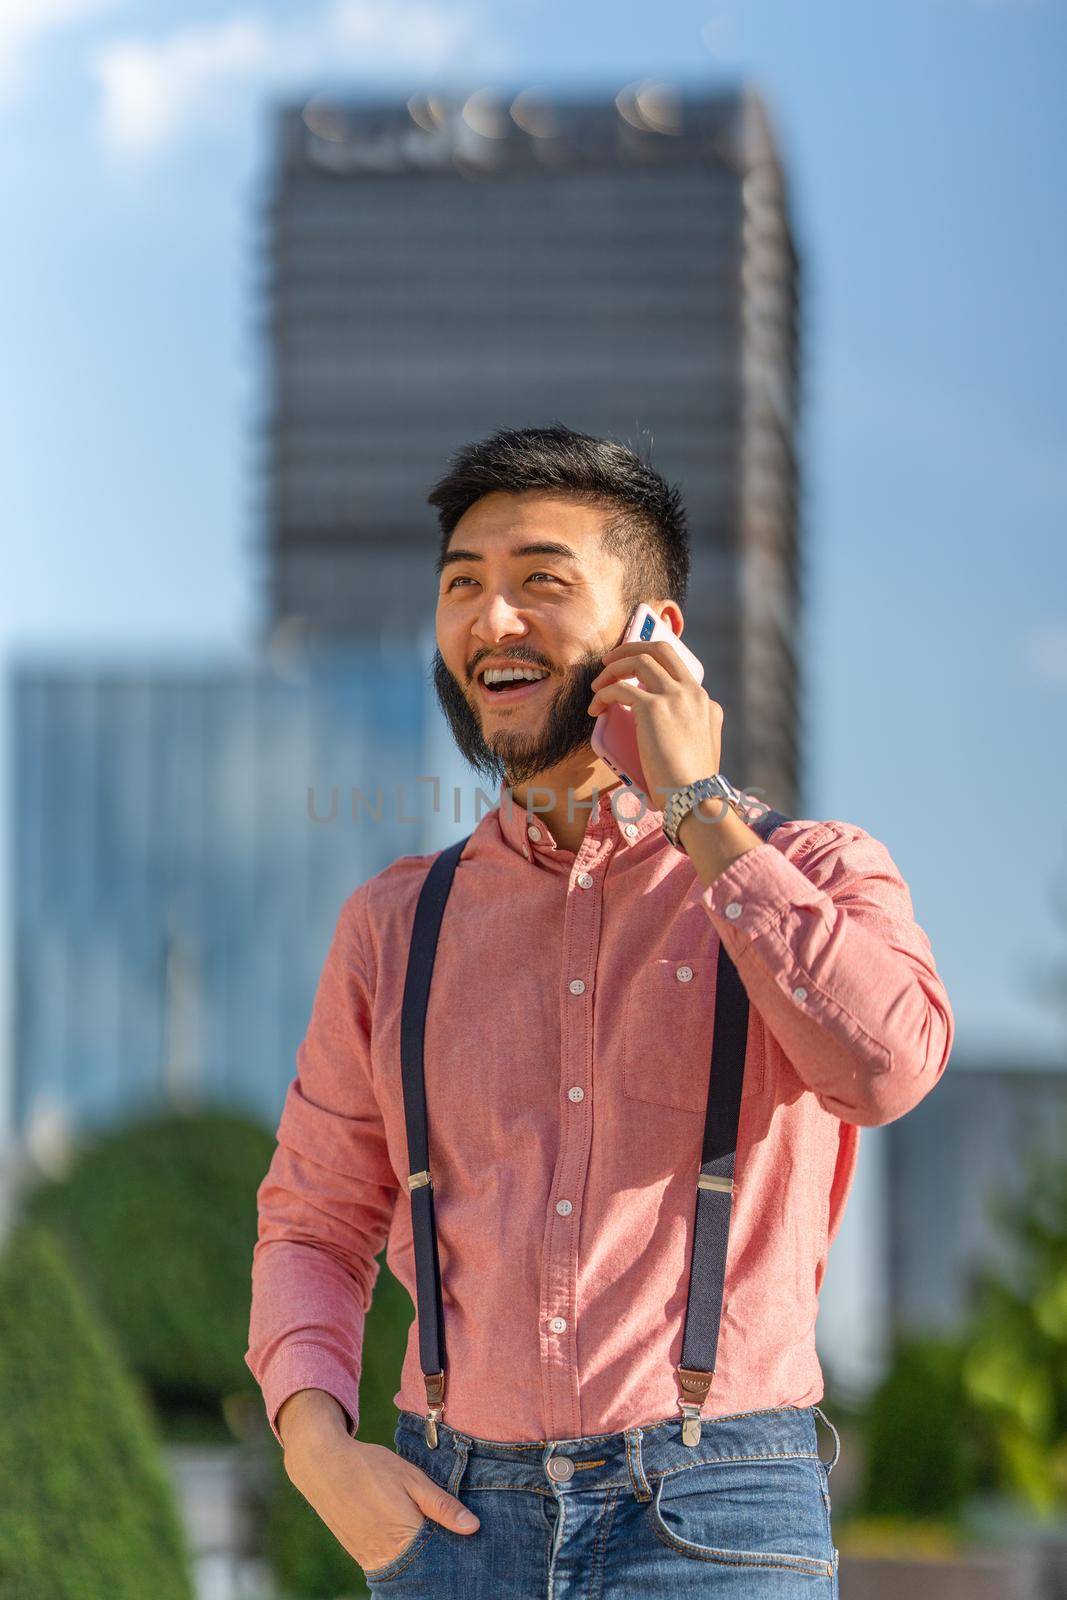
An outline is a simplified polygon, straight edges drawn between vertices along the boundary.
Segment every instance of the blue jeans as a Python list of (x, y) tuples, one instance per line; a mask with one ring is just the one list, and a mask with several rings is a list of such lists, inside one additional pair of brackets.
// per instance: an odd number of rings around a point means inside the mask
[[(837, 1430), (818, 1406), (789, 1406), (703, 1420), (700, 1443), (692, 1448), (681, 1441), (681, 1416), (615, 1433), (556, 1441), (505, 1443), (472, 1438), (440, 1423), (438, 1448), (427, 1447), (420, 1415), (400, 1409), (394, 1437), (396, 1451), (479, 1515), (480, 1528), (464, 1536), (426, 1517), (406, 1548), (386, 1565), (365, 1572), (372, 1596), (402, 1595), (409, 1600), (622, 1600), (719, 1596), (748, 1600), (838, 1600), (838, 1552), (832, 1540), (829, 1475), (841, 1449)], [(832, 1431), (836, 1447), (829, 1463), (820, 1459), (815, 1420), (816, 1412)]]

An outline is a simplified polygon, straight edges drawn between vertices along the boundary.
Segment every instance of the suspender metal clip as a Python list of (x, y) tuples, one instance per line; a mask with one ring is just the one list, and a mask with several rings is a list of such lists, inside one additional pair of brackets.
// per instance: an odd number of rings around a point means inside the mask
[(684, 1402), (679, 1402), (684, 1418), (682, 1425), (682, 1442), (688, 1446), (695, 1446), (699, 1444), (701, 1436), (701, 1408), (697, 1405)]
[(445, 1373), (442, 1371), (436, 1374), (423, 1374), (427, 1392), (428, 1412), (424, 1426), (424, 1437), (429, 1448), (437, 1448), (439, 1440), (437, 1424), (443, 1412), (444, 1406)]
[(678, 1367), (677, 1374), (682, 1391), (678, 1404), (683, 1414), (682, 1443), (688, 1446), (697, 1446), (701, 1437), (701, 1409), (712, 1382), (713, 1372)]

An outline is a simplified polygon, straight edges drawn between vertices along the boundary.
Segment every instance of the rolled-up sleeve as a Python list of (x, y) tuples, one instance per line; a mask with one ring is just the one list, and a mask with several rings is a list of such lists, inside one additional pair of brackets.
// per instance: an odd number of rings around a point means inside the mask
[(359, 935), (363, 891), (357, 889), (341, 909), (319, 981), (306, 1034), (298, 1050), (296, 1074), (288, 1089), (278, 1129), (276, 1150), (257, 1194), (258, 1233), (251, 1264), (252, 1293), (246, 1362), (262, 1391), (270, 1425), (278, 1440), (277, 1413), (287, 1397), (304, 1388), (321, 1388), (334, 1396), (348, 1414), (350, 1432), (356, 1432), (364, 1326), (398, 1190), (370, 1070), (370, 988)]
[(913, 1108), (936, 1085), (949, 1059), (955, 1024), (946, 990), (937, 972), (930, 941), (915, 919), (909, 889), (886, 847), (859, 826), (833, 820), (797, 831), (792, 823), (782, 825), (775, 836), (742, 854), (702, 893), (704, 904), (755, 1006), (800, 1078), (825, 1109), (850, 1124), (871, 1126), (889, 1123)]

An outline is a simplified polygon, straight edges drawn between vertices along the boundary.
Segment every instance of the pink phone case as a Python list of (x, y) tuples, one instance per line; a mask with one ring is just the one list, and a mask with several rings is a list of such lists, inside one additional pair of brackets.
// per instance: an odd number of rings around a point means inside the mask
[[(640, 763), (634, 714), (629, 707), (613, 703), (597, 716), (591, 739), (592, 749), (628, 784), (641, 789), (646, 795), (653, 809), (660, 809), (665, 797), (649, 795)], [(620, 642), (633, 642), (639, 639), (663, 639), (673, 647), (699, 684), (704, 675), (703, 665), (666, 623), (655, 614), (647, 604), (641, 603), (634, 611)], [(639, 680), (631, 677), (618, 681), (634, 683)]]

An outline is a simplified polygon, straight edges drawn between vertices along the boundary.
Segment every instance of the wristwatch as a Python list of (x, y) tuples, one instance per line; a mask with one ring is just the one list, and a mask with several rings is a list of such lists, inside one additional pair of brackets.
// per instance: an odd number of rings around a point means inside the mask
[(688, 813), (704, 799), (720, 797), (735, 805), (741, 805), (743, 798), (741, 792), (720, 773), (700, 779), (673, 792), (664, 810), (662, 826), (664, 834), (673, 846), (684, 853), (684, 846), (678, 841), (678, 830), (681, 822)]

